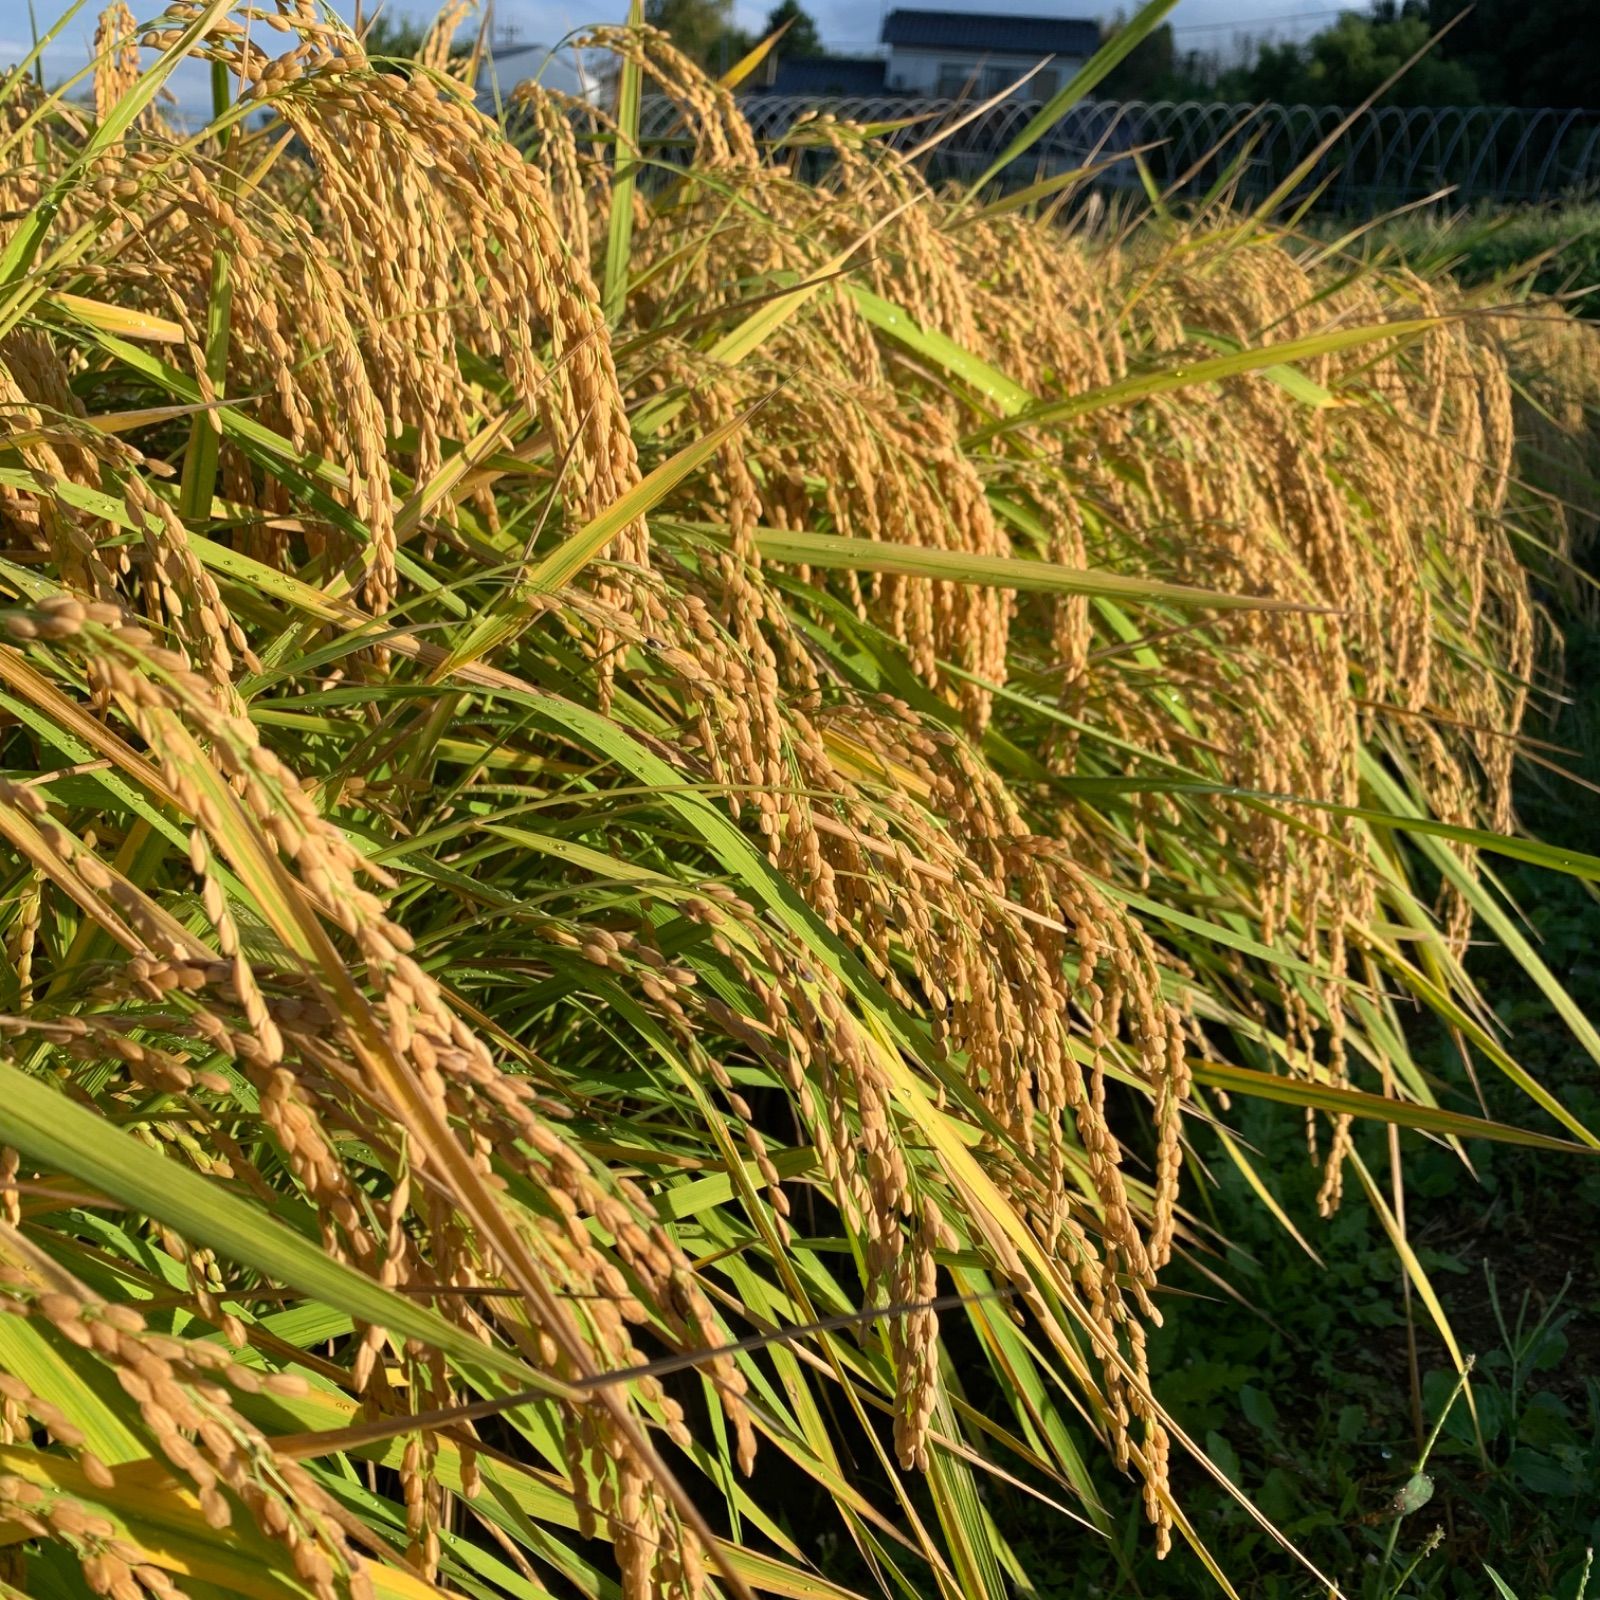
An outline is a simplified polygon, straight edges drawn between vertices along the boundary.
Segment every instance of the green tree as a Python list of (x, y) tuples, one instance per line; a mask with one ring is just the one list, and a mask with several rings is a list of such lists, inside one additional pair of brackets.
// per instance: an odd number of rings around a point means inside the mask
[(405, 60), (413, 59), (422, 47), (428, 32), (428, 26), (413, 16), (393, 13), (387, 7), (375, 16), (362, 30), (365, 47), (369, 56), (395, 58)]
[(1456, 22), (1436, 47), (1443, 58), (1461, 64), (1474, 75), (1488, 103), (1530, 107), (1595, 107), (1600, 101), (1600, 84), (1596, 77), (1596, 64), (1600, 59), (1600, 14), (1592, 0), (1429, 0), (1427, 24), (1436, 31)]
[(645, 0), (645, 21), (665, 31), (686, 55), (713, 73), (722, 73), (751, 47), (752, 40), (734, 25), (732, 0)]
[(789, 28), (777, 47), (779, 55), (791, 59), (815, 58), (825, 53), (819, 31), (813, 17), (795, 0), (782, 0), (769, 12), (762, 30), (762, 37), (768, 37), (786, 24)]
[[(1171, 24), (1163, 24), (1153, 30), (1114, 68), (1105, 81), (1103, 92), (1107, 99), (1148, 101), (1164, 98), (1175, 75), (1176, 53)], [(1120, 12), (1105, 31), (1108, 41), (1126, 26), (1126, 16)]]
[[(1216, 96), (1221, 67), (1215, 56), (1194, 50), (1179, 52), (1171, 25), (1163, 23), (1146, 36), (1109, 74), (1100, 93), (1109, 100), (1142, 101), (1209, 99)], [(1127, 13), (1121, 10), (1103, 29), (1107, 41), (1128, 25)]]
[[(1365, 101), (1431, 41), (1433, 29), (1416, 6), (1385, 6), (1369, 16), (1349, 12), (1302, 44), (1264, 45), (1252, 65), (1229, 75), (1222, 86), (1227, 96), (1257, 101), (1353, 106)], [(1435, 51), (1422, 55), (1382, 97), (1382, 104), (1405, 106), (1476, 104), (1483, 98), (1472, 67), (1460, 59), (1445, 58)]]
[[(1208, 99), (1215, 93), (1218, 69), (1215, 61), (1195, 51), (1178, 53), (1171, 24), (1162, 24), (1145, 37), (1107, 77), (1102, 92), (1107, 99), (1137, 101)], [(1125, 14), (1120, 12), (1105, 31), (1108, 39), (1128, 24)]]
[[(360, 30), (367, 54), (382, 64), (380, 69), (405, 75), (410, 69), (399, 64), (413, 61), (421, 52), (431, 30), (431, 24), (408, 14), (396, 14), (385, 8), (369, 21), (362, 20)], [(469, 36), (452, 41), (449, 54), (453, 59), (459, 59), (471, 50)]]

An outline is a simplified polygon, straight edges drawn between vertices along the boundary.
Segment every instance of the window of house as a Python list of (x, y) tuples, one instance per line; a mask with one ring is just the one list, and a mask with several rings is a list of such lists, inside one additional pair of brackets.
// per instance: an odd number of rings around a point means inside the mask
[(1029, 98), (1044, 101), (1053, 97), (1059, 88), (1059, 73), (1053, 69), (1046, 69), (1035, 75), (1028, 83), (1023, 93)]
[(968, 64), (956, 62), (948, 62), (941, 65), (937, 82), (937, 95), (942, 98), (958, 98), (965, 92), (972, 77), (972, 69)]
[(1011, 67), (989, 65), (983, 71), (981, 88), (983, 98), (987, 99), (1004, 92), (1014, 84), (1018, 75)]

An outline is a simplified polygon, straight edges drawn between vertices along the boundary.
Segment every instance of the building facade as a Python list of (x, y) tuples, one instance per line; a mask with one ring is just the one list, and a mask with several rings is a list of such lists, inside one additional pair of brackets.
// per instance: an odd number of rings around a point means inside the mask
[(1100, 25), (1091, 19), (896, 8), (885, 16), (881, 34), (882, 52), (872, 57), (829, 56), (784, 60), (780, 48), (761, 88), (781, 94), (826, 97), (895, 94), (925, 98), (991, 98), (1039, 68), (1015, 93), (1029, 100), (1048, 100), (1100, 46)]
[(881, 37), (887, 53), (885, 83), (889, 91), (929, 97), (986, 99), (1000, 93), (1048, 58), (1048, 63), (1017, 91), (1026, 99), (1049, 99), (1100, 46), (1100, 27), (1096, 20), (896, 8), (884, 20)]

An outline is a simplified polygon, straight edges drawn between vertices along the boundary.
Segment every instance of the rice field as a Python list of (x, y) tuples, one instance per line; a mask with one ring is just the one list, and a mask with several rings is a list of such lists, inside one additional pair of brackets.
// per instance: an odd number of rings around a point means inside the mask
[[(930, 188), (919, 160), (823, 118), (759, 145), (718, 83), (637, 22), (586, 41), (614, 64), (603, 114), (524, 84), (501, 127), (475, 109), (447, 15), (413, 64), (380, 63), (311, 1), (181, 0), (152, 20), (107, 9), (90, 78), (47, 90), (24, 60), (0, 94), (0, 1244), (0, 1594), (146, 1596), (1011, 1596), (1028, 1580), (989, 1506), (1009, 1494), (1104, 1537), (1098, 1483), (1134, 1478), (1156, 1550), (1181, 1541), (1232, 1591), (1172, 1487), (1173, 1460), (1196, 1455), (1146, 1358), (1171, 1258), (1217, 1259), (1189, 1136), (1208, 1128), (1285, 1229), (1310, 1233), (1228, 1123), (1244, 1098), (1302, 1117), (1321, 1210), (1376, 1208), (1424, 1319), (1467, 1365), (1406, 1231), (1402, 1137), (1539, 1148), (1556, 1183), (1600, 1138), (1531, 1074), (1463, 961), (1469, 940), (1499, 940), (1594, 1061), (1600, 1036), (1542, 960), (1493, 872), (1505, 857), (1594, 880), (1600, 861), (1518, 833), (1511, 784), (1560, 671), (1543, 597), (1572, 582), (1585, 415), (1556, 403), (1600, 336), (1552, 304), (1485, 316), (1449, 285), (1302, 240), (1268, 208), (1088, 227), (1063, 179), (1008, 192)], [(209, 63), (216, 115), (192, 134), (163, 122), (162, 85), (192, 57)], [(644, 86), (679, 105), (681, 159), (640, 157), (633, 137)], [(1515, 1083), (1527, 1113), (1513, 1125), (1471, 1111), (1476, 1074)], [(1417, 1064), (1419, 1027), (1459, 1044), (1455, 1082)]]

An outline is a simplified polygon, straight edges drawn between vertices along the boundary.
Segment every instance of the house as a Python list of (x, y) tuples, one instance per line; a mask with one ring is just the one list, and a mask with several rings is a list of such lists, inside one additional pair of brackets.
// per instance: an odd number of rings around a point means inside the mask
[(781, 95), (824, 99), (882, 97), (887, 93), (886, 78), (887, 61), (881, 57), (821, 56), (778, 60), (762, 88)]
[(1047, 16), (897, 8), (888, 12), (881, 29), (882, 53), (871, 57), (824, 56), (804, 59), (783, 59), (780, 46), (760, 89), (782, 95), (827, 97), (914, 96), (924, 98), (992, 98), (1048, 58), (1047, 64), (1017, 92), (1026, 99), (1047, 99), (1100, 47), (1100, 27), (1097, 21)]
[(1019, 91), (1027, 99), (1048, 99), (1098, 49), (1101, 39), (1098, 21), (1046, 16), (895, 8), (884, 19), (880, 40), (887, 49), (886, 86), (890, 91), (926, 97), (951, 98), (967, 95), (985, 99), (999, 93), (1047, 57), (1053, 59)]

